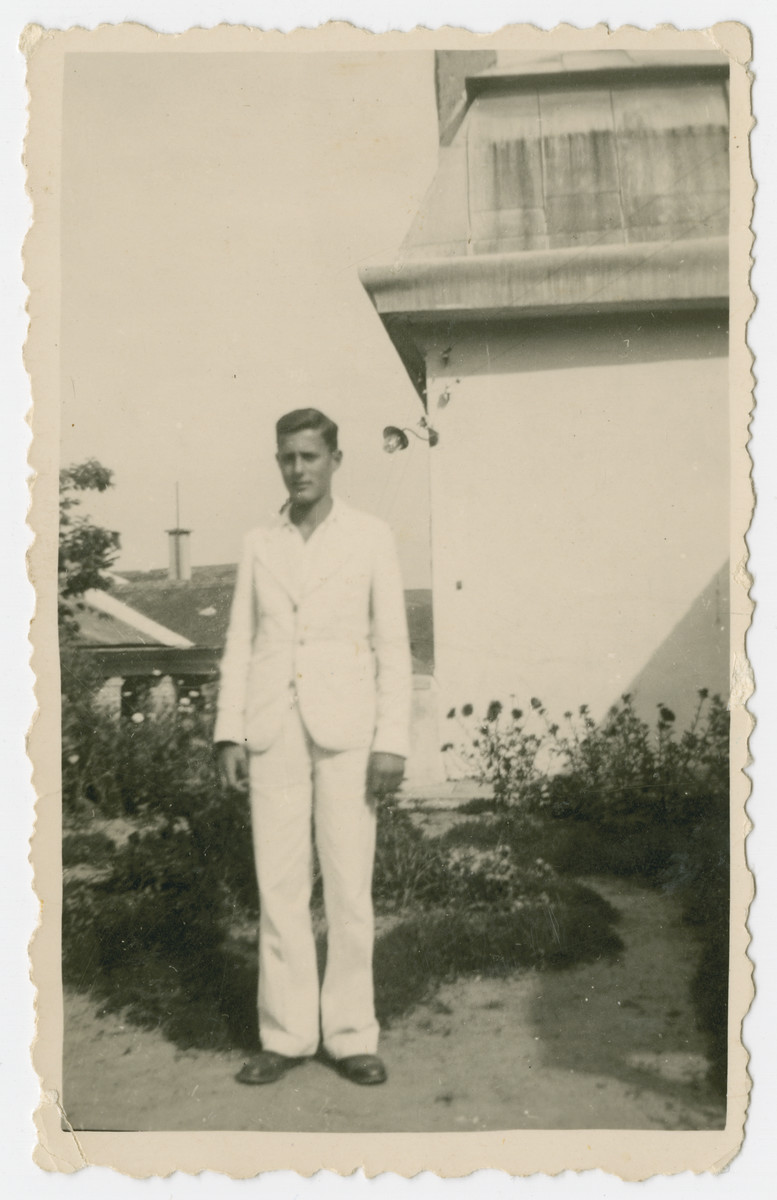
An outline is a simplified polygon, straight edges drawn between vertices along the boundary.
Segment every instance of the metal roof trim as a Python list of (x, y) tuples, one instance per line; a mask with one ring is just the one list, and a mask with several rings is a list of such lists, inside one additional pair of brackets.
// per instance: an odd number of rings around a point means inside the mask
[(678, 77), (689, 80), (704, 78), (724, 78), (728, 76), (730, 67), (728, 58), (716, 51), (697, 51), (645, 55), (609, 52), (610, 62), (599, 53), (577, 52), (527, 61), (523, 65), (519, 61), (503, 63), (466, 77), (465, 84), (468, 103), (484, 92), (565, 85), (593, 86), (600, 81), (622, 80), (636, 85), (648, 78), (663, 79)]
[(628, 307), (632, 301), (653, 302), (728, 300), (728, 239), (722, 236), (679, 241), (624, 243), (431, 259), (408, 259), (400, 263), (363, 267), (358, 273), (380, 316), (399, 315), (410, 317), (425, 311), (453, 314), (458, 310), (482, 311), (484, 316), (494, 309), (517, 312), (547, 307), (566, 310), (616, 302)]

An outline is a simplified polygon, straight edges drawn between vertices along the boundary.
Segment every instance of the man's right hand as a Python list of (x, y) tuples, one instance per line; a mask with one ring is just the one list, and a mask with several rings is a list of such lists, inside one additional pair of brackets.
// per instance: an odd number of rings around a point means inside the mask
[(235, 743), (223, 742), (217, 746), (219, 776), (224, 787), (242, 793), (247, 793), (249, 785), (248, 776), (248, 755), (245, 747)]

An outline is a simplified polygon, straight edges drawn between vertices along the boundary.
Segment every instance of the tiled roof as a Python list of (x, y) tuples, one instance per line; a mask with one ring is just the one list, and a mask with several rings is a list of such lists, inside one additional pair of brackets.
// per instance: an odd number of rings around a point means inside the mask
[(94, 646), (121, 646), (142, 644), (150, 645), (161, 644), (155, 639), (145, 634), (140, 634), (138, 630), (116, 617), (85, 604), (77, 613), (80, 640)]
[(148, 572), (124, 572), (121, 577), (127, 582), (116, 587), (115, 594), (126, 604), (144, 615), (191, 640), (196, 645), (206, 647), (223, 647), (227, 629), (236, 574), (236, 565), (229, 564), (193, 568), (191, 580), (186, 582), (171, 582), (165, 569)]

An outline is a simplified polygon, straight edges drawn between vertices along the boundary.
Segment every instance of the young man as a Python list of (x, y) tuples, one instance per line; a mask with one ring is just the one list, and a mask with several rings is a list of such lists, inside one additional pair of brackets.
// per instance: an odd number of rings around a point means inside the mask
[[(320, 1039), (340, 1072), (357, 1084), (378, 1084), (386, 1079), (385, 1067), (377, 1055), (378, 1027), (374, 1014), (372, 968), (373, 926), (371, 887), (375, 844), (375, 802), (401, 784), (407, 752), (411, 691), (411, 668), (403, 590), (392, 534), (385, 524), (332, 498), (332, 478), (341, 461), (336, 424), (314, 408), (285, 414), (277, 424), (277, 460), (289, 497), (277, 520), (248, 534), (239, 568), (224, 656), (215, 733), (222, 779), (228, 787), (250, 792), (253, 838), (261, 907), (259, 939), (259, 1023), (262, 1051), (244, 1066), (237, 1078), (248, 1084), (270, 1083), (317, 1051)], [(312, 866), (311, 817), (322, 874), (328, 931), (326, 971), (320, 993), (310, 909)]]

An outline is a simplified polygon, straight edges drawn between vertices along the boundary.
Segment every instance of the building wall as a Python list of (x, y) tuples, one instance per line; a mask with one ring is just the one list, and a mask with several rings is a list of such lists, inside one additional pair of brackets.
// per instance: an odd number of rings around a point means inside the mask
[(636, 711), (645, 719), (654, 718), (658, 705), (668, 704), (675, 714), (678, 727), (687, 728), (692, 722), (700, 700), (698, 692), (702, 689), (725, 696), (730, 688), (730, 563), (726, 561), (651, 658), (629, 685)]
[[(480, 708), (496, 697), (524, 707), (532, 696), (540, 697), (552, 717), (587, 703), (596, 718), (627, 689), (720, 568), (728, 553), (728, 436), (725, 314), (718, 312), (503, 324), (483, 323), (430, 332), (426, 346), (430, 419), (440, 433), (439, 445), (430, 453), (435, 656), (441, 711), (470, 702)], [(667, 679), (666, 703), (671, 703), (672, 679)]]
[(443, 779), (445, 775), (440, 739), (440, 716), (438, 690), (435, 680), (432, 676), (413, 674), (413, 687), (410, 750), (405, 773), (406, 787), (433, 785)]

